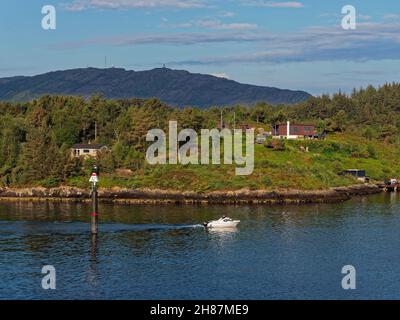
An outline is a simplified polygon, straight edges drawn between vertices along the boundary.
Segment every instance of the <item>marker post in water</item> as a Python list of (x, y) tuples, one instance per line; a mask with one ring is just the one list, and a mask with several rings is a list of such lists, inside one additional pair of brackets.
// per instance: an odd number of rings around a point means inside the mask
[(89, 182), (93, 183), (92, 184), (92, 206), (93, 208), (91, 218), (91, 230), (92, 234), (97, 234), (98, 232), (98, 213), (99, 215), (98, 208), (98, 199), (97, 184), (99, 180), (99, 170), (97, 166), (94, 166), (92, 172)]

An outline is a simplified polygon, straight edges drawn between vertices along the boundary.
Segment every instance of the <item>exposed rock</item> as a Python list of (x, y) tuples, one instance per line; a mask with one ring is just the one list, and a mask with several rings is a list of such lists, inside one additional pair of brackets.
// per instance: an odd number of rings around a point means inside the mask
[[(353, 196), (374, 194), (382, 191), (378, 186), (371, 184), (332, 188), (328, 190), (303, 191), (297, 190), (279, 190), (273, 191), (244, 189), (235, 191), (217, 191), (206, 193), (201, 193), (189, 191), (185, 192), (166, 190), (157, 190), (143, 189), (137, 190), (116, 188), (99, 190), (99, 199), (102, 201), (107, 201), (123, 203), (152, 204), (164, 203), (167, 204), (287, 204), (291, 203), (296, 204), (337, 202), (349, 200)], [(0, 189), (0, 199), (50, 200), (61, 200), (66, 199), (78, 201), (90, 201), (91, 194), (91, 190), (68, 187), (61, 187), (57, 188), (26, 188), (18, 189), (4, 188)]]

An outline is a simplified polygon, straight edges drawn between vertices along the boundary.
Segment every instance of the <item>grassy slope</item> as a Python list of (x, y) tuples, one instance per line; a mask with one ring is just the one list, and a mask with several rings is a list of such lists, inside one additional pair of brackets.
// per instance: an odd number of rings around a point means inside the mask
[[(286, 141), (286, 151), (274, 151), (262, 145), (255, 145), (255, 170), (251, 176), (235, 176), (235, 166), (231, 165), (214, 166), (210, 165), (193, 165), (183, 166), (179, 165), (149, 166), (145, 169), (134, 173), (130, 176), (102, 175), (100, 187), (111, 187), (115, 186), (130, 188), (169, 189), (188, 191), (237, 190), (242, 188), (271, 190), (278, 189), (298, 189), (302, 190), (325, 189), (330, 187), (351, 185), (357, 183), (356, 179), (336, 175), (339, 171), (347, 169), (366, 169), (368, 175), (374, 180), (380, 181), (389, 177), (396, 177), (400, 169), (397, 159), (400, 154), (393, 145), (387, 145), (381, 142), (372, 141), (346, 134), (330, 135), (326, 141)], [(73, 178), (68, 181), (70, 186), (88, 187), (87, 179), (79, 178)], [(310, 152), (306, 153), (300, 151), (300, 146), (309, 147)]]

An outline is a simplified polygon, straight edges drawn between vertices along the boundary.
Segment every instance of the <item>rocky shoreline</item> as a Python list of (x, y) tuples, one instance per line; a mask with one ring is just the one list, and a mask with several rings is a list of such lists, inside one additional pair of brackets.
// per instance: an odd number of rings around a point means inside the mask
[[(375, 194), (383, 191), (377, 185), (371, 184), (357, 185), (345, 187), (339, 187), (326, 190), (303, 191), (299, 190), (281, 190), (271, 191), (259, 190), (217, 191), (205, 193), (191, 192), (185, 192), (162, 190), (149, 190), (143, 189), (139, 190), (115, 188), (109, 189), (99, 189), (99, 197), (100, 201), (126, 204), (232, 204), (295, 204), (328, 203), (340, 202), (348, 200), (355, 196)], [(0, 188), (0, 200), (5, 201), (25, 200), (30, 201), (90, 201), (90, 190), (68, 187), (61, 187), (57, 188), (23, 188), (19, 189), (7, 188)]]

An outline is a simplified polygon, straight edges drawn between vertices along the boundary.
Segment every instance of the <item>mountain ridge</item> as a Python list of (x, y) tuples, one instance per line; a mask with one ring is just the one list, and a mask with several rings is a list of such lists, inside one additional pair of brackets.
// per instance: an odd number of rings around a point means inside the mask
[(90, 68), (73, 69), (53, 71), (33, 76), (20, 76), (0, 78), (0, 100), (7, 101), (27, 101), (46, 94), (78, 95), (88, 97), (94, 94), (102, 94), (107, 98), (115, 99), (124, 98), (157, 98), (173, 106), (195, 106), (203, 108), (214, 106), (225, 106), (239, 104), (253, 105), (258, 102), (267, 102), (273, 104), (293, 104), (305, 101), (312, 96), (306, 92), (245, 84), (228, 79), (205, 74), (191, 73), (185, 70), (174, 70), (167, 68), (157, 68), (150, 70), (140, 71), (126, 70), (122, 68), (110, 68), (106, 69)]

